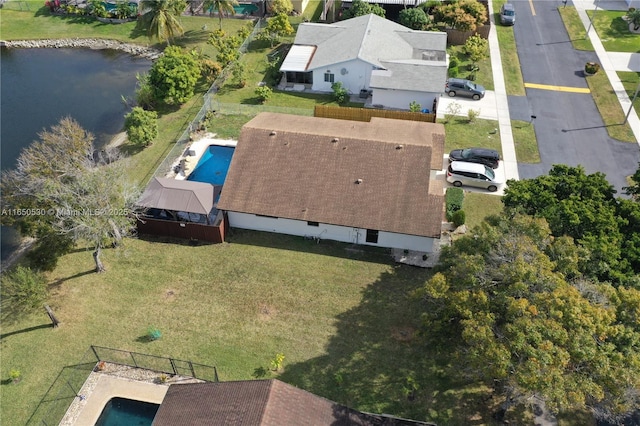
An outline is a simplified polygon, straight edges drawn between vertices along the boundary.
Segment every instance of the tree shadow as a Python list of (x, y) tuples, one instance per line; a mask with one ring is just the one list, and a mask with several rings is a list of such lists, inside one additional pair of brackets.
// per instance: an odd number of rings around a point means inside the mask
[(202, 43), (206, 42), (209, 38), (210, 31), (205, 30), (187, 30), (180, 38), (176, 40), (174, 44), (181, 47), (185, 48), (191, 44), (195, 44)]
[(16, 330), (8, 333), (0, 334), (0, 340), (1, 340), (7, 337), (15, 335), (29, 332), (41, 329), (49, 328), (53, 328), (53, 325), (49, 323), (45, 324), (43, 324), (36, 326), (25, 328), (20, 330)]
[(68, 277), (62, 278), (57, 279), (49, 284), (48, 285), (47, 287), (51, 290), (51, 289), (55, 289), (59, 287), (64, 283), (67, 281), (84, 276), (96, 273), (95, 269), (91, 269), (89, 270), (77, 273)]

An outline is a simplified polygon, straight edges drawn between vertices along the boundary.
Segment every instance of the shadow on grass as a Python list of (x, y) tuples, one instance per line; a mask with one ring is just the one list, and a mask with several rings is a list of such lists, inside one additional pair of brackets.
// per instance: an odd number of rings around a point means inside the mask
[(239, 244), (309, 253), (317, 254), (339, 258), (363, 260), (370, 262), (386, 264), (392, 264), (392, 259), (389, 250), (377, 247), (361, 245), (356, 245), (328, 240), (317, 240), (311, 237), (308, 238), (267, 232), (238, 229), (231, 229), (226, 238), (227, 242), (231, 244)]
[(36, 326), (26, 328), (19, 330), (13, 331), (8, 333), (0, 334), (0, 340), (1, 340), (7, 337), (15, 335), (29, 332), (42, 329), (49, 328), (53, 328), (53, 325), (49, 323), (45, 324), (43, 324)]
[(450, 350), (444, 345), (439, 349), (427, 344), (420, 335), (420, 307), (408, 295), (430, 277), (431, 271), (402, 265), (395, 267), (364, 289), (361, 304), (337, 316), (334, 335), (329, 340), (325, 355), (294, 364), (287, 364), (279, 379), (344, 405), (366, 412), (383, 413), (410, 419), (435, 422), (439, 424), (472, 425), (491, 424), (491, 403), (487, 402), (490, 391), (486, 387), (466, 382), (460, 375), (461, 366), (450, 365)]
[(48, 283), (48, 288), (51, 289), (59, 287), (64, 283), (70, 280), (84, 276), (92, 274), (95, 274), (96, 272), (95, 268), (90, 269), (90, 270), (78, 273), (68, 277), (58, 279), (49, 284)]

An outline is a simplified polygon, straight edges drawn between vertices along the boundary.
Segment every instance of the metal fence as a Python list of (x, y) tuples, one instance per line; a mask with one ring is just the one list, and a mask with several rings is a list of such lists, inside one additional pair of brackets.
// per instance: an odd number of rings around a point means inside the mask
[(216, 367), (173, 358), (145, 354), (97, 346), (92, 346), (84, 353), (81, 363), (64, 367), (41, 400), (26, 424), (31, 425), (49, 426), (58, 425), (75, 399), (80, 397), (79, 393), (82, 387), (93, 371), (97, 363), (101, 361), (154, 371), (154, 372), (191, 377), (204, 381), (215, 382), (219, 381)]
[[(204, 95), (203, 100), (203, 104), (201, 108), (176, 142), (174, 146), (154, 172), (152, 177), (161, 177), (167, 175), (171, 170), (172, 165), (183, 153), (190, 141), (190, 134), (198, 128), (208, 111), (216, 111), (220, 108), (216, 108), (214, 99), (219, 87), (221, 87), (231, 72), (232, 66), (226, 66), (221, 72), (209, 89)], [(239, 52), (242, 54), (246, 53), (250, 44), (265, 25), (265, 19), (259, 19), (256, 22), (252, 31), (239, 48)]]

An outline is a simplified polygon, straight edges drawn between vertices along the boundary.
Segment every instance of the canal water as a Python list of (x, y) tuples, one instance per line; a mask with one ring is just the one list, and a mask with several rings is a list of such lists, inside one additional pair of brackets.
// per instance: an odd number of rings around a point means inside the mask
[[(38, 138), (38, 133), (57, 123), (63, 117), (72, 117), (85, 129), (92, 132), (96, 138), (94, 142), (97, 148), (109, 142), (113, 136), (122, 131), (124, 116), (128, 110), (121, 97), (130, 98), (134, 96), (136, 84), (136, 74), (147, 72), (152, 64), (150, 60), (131, 56), (122, 52), (111, 50), (71, 49), (9, 49), (2, 47), (0, 51), (0, 166), (2, 170), (13, 168), (22, 149)], [(20, 241), (17, 234), (13, 229), (2, 226), (0, 256), (4, 260), (14, 251)]]

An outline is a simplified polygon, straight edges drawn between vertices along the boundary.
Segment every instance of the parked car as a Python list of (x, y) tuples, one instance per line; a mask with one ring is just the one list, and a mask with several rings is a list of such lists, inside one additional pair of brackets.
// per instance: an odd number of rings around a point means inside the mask
[(506, 3), (501, 6), (500, 13), (500, 21), (502, 25), (514, 25), (516, 16), (515, 10), (513, 5), (509, 3)]
[(446, 180), (458, 188), (463, 185), (487, 189), (491, 192), (495, 192), (505, 183), (496, 178), (494, 170), (483, 164), (460, 161), (453, 161), (448, 167)]
[(451, 97), (453, 97), (457, 95), (470, 97), (475, 100), (479, 100), (485, 96), (485, 89), (483, 86), (476, 84), (469, 80), (464, 79), (452, 78), (448, 78), (445, 88), (445, 92)]
[(484, 164), (494, 169), (498, 167), (500, 158), (499, 154), (496, 150), (484, 148), (470, 148), (466, 149), (460, 149), (452, 150), (449, 155), (449, 162), (457, 161), (461, 161)]

